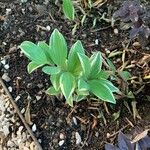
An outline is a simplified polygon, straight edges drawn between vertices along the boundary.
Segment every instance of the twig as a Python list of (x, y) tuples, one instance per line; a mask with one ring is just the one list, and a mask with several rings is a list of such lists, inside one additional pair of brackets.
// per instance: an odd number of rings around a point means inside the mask
[(110, 137), (107, 138), (110, 138), (114, 136), (120, 132), (121, 131), (128, 127), (130, 124), (128, 124), (126, 125), (120, 129), (116, 132), (108, 136)]
[(28, 132), (32, 138), (38, 148), (38, 150), (43, 150), (41, 146), (38, 142), (32, 131), (26, 122), (23, 116), (20, 112), (19, 108), (18, 107), (14, 101), (12, 97), (4, 83), (2, 79), (1, 78), (0, 76), (0, 83), (2, 86), (4, 90), (8, 96), (11, 103), (16, 111), (22, 122), (26, 128)]

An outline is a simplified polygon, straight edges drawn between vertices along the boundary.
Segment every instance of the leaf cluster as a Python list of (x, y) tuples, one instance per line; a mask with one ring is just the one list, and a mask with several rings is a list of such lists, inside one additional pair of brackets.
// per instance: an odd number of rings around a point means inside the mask
[(66, 41), (62, 34), (56, 29), (55, 29), (51, 35), (49, 42), (49, 45), (44, 42), (39, 42), (37, 45), (29, 41), (24, 41), (20, 46), (22, 51), (31, 61), (27, 67), (29, 73), (33, 72), (36, 68), (42, 67), (42, 71), (50, 76), (50, 79), (52, 86), (47, 89), (47, 94), (54, 95), (63, 94), (67, 102), (71, 106), (73, 106), (73, 102), (82, 100), (91, 93), (100, 99), (112, 103), (116, 103), (113, 93), (119, 91), (117, 87), (116, 87), (107, 79), (109, 75), (106, 71), (102, 70), (102, 66), (103, 60), (101, 53), (99, 52), (94, 53), (91, 57), (87, 56), (83, 47), (81, 41), (78, 40), (75, 44), (73, 44), (69, 52)]
[(150, 18), (149, 12), (147, 11), (145, 7), (140, 4), (140, 0), (126, 0), (128, 1), (124, 1), (122, 5), (113, 15), (113, 19), (116, 20), (118, 18), (122, 20), (122, 21), (126, 23), (127, 22), (131, 22), (131, 29), (129, 37), (132, 39), (138, 36), (139, 39), (142, 45), (145, 46), (145, 45), (148, 41), (148, 39), (150, 35), (150, 29), (147, 24), (147, 22)]

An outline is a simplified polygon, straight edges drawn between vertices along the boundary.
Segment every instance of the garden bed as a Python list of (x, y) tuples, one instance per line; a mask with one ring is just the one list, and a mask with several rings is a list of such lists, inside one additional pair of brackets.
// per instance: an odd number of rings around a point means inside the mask
[[(93, 8), (90, 12), (87, 8), (88, 15), (84, 22), (83, 27), (80, 23), (81, 18), (80, 15), (77, 21), (79, 24), (74, 34), (72, 34), (72, 30), (76, 23), (67, 20), (63, 15), (59, 3), (36, 0), (23, 3), (20, 1), (7, 2), (3, 0), (0, 4), (0, 52), (1, 60), (0, 64), (1, 70), (1, 75), (17, 105), (22, 112), (27, 107), (30, 102), (31, 130), (35, 124), (36, 125), (35, 136), (40, 142), (43, 150), (70, 149), (93, 149), (95, 150), (104, 148), (104, 144), (108, 142), (113, 143), (120, 130), (131, 135), (137, 129), (144, 130), (150, 128), (150, 80), (145, 78), (150, 72), (149, 66), (150, 64), (150, 54), (149, 45), (142, 49), (140, 45), (136, 40), (132, 41), (128, 40), (128, 30), (120, 30), (118, 22), (113, 29), (109, 23), (98, 18), (100, 18), (104, 12), (108, 12), (108, 7), (113, 13), (122, 1), (119, 0), (114, 2), (109, 0), (100, 7), (98, 8)], [(124, 69), (130, 72), (133, 78), (127, 84), (121, 81), (118, 86), (122, 91), (127, 85), (134, 94), (135, 98), (119, 97), (116, 105), (111, 105), (90, 99), (77, 103), (72, 108), (65, 103), (65, 99), (46, 95), (45, 91), (50, 85), (49, 77), (45, 75), (39, 70), (36, 71), (29, 75), (26, 68), (29, 61), (20, 51), (22, 51), (18, 47), (23, 41), (28, 40), (34, 42), (46, 40), (47, 43), (51, 34), (56, 27), (64, 36), (67, 41), (69, 47), (78, 40), (81, 40), (88, 55), (95, 51), (101, 51), (107, 58), (111, 53), (116, 54), (116, 51), (122, 52), (110, 58), (117, 68), (121, 68), (123, 64), (123, 53), (125, 53), (124, 61), (128, 64)], [(93, 19), (94, 17), (99, 19), (97, 22), (95, 27), (93, 27)], [(26, 115), (24, 111), (22, 115)], [(113, 5), (113, 9), (110, 7)], [(131, 103), (132, 101), (137, 103)]]

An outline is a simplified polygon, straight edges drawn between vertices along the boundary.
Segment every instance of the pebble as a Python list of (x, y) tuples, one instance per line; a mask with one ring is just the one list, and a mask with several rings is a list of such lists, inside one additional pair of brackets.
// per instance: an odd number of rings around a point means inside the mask
[(23, 126), (20, 126), (18, 130), (19, 130), (20, 133), (23, 129)]
[(6, 15), (8, 15), (11, 11), (10, 7), (9, 9), (8, 7), (6, 10)]
[(12, 92), (12, 87), (10, 85), (8, 88), (9, 92)]
[(77, 145), (81, 143), (82, 139), (81, 141), (81, 137), (79, 133), (77, 132), (75, 132), (76, 143)]
[(23, 150), (29, 150), (29, 148), (28, 147), (24, 147)]
[(115, 28), (114, 31), (115, 34), (118, 34), (119, 32), (117, 28)]
[(137, 48), (140, 48), (141, 46), (139, 42), (134, 42), (132, 45)]
[(59, 146), (62, 146), (63, 145), (65, 141), (64, 140), (60, 140), (62, 141), (59, 141)]
[(5, 106), (7, 109), (10, 104), (10, 102), (8, 101), (5, 103)]
[(2, 44), (6, 46), (8, 44), (6, 42), (2, 42)]
[(46, 26), (47, 31), (50, 31), (51, 27), (50, 26)]
[(95, 42), (96, 45), (100, 44), (99, 43), (98, 39), (96, 39)]
[(16, 145), (11, 141), (8, 141), (7, 144), (7, 146), (12, 148), (13, 147)]
[(22, 115), (25, 111), (25, 108), (24, 107), (21, 111)]
[(41, 98), (42, 97), (37, 95), (36, 97), (37, 101), (41, 99)]
[(8, 126), (4, 125), (3, 127), (3, 131), (6, 137), (8, 137), (6, 136), (10, 133), (9, 130)]
[(17, 96), (15, 99), (16, 103), (20, 98), (20, 96)]
[(33, 124), (32, 129), (33, 132), (37, 131), (36, 130), (36, 124)]
[(41, 88), (43, 87), (43, 84), (37, 84), (38, 87)]
[(77, 124), (77, 120), (74, 116), (72, 119), (73, 119), (73, 122), (76, 126)]
[(63, 133), (60, 133), (59, 137), (61, 138), (59, 139), (64, 139), (65, 137)]
[(6, 59), (4, 59), (0, 62), (4, 65), (6, 64)]
[(21, 0), (22, 3), (26, 3), (28, 1), (26, 0)]
[(4, 66), (4, 67), (6, 70), (9, 69), (9, 65), (7, 64), (5, 65)]
[(41, 143), (43, 141), (40, 139), (38, 139), (38, 142)]
[(10, 78), (7, 73), (5, 73), (2, 75), (2, 79), (6, 81), (6, 82), (10, 82), (11, 79)]
[(99, 135), (98, 131), (97, 133), (96, 131), (95, 136), (98, 137)]

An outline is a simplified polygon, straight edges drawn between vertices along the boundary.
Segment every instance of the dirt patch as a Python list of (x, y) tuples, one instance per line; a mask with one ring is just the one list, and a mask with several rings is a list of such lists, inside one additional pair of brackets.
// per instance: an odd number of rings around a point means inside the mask
[[(74, 22), (70, 22), (64, 18), (58, 5), (56, 5), (53, 1), (48, 3), (41, 1), (34, 0), (26, 3), (22, 3), (19, 1), (14, 1), (7, 3), (1, 2), (0, 11), (1, 11), (0, 26), (0, 56), (7, 61), (5, 65), (1, 63), (1, 76), (7, 71), (11, 81), (6, 83), (7, 85), (12, 87), (13, 91), (11, 92), (15, 100), (18, 94), (21, 98), (15, 101), (21, 110), (26, 109), (29, 99), (31, 99), (30, 105), (32, 122), (36, 125), (35, 135), (40, 142), (44, 150), (61, 149), (59, 150), (78, 149), (103, 149), (105, 142), (113, 142), (119, 130), (122, 130), (128, 133), (136, 126), (142, 128), (143, 130), (150, 127), (150, 95), (149, 91), (150, 85), (149, 81), (143, 79), (145, 75), (149, 73), (149, 61), (146, 60), (147, 64), (141, 63), (143, 57), (150, 54), (150, 52), (144, 49), (138, 48), (132, 45), (135, 41), (131, 42), (127, 48), (126, 57), (129, 65), (134, 64), (135, 67), (125, 68), (136, 78), (129, 82), (129, 86), (135, 93), (135, 100), (138, 102), (137, 105), (138, 112), (142, 119), (137, 119), (134, 121), (132, 112), (131, 99), (123, 98), (118, 101), (117, 105), (113, 105), (107, 104), (109, 112), (108, 113), (106, 107), (103, 103), (90, 100), (84, 101), (77, 104), (72, 108), (68, 107), (63, 98), (49, 97), (43, 92), (50, 86), (49, 78), (40, 71), (36, 71), (30, 75), (27, 72), (26, 67), (29, 61), (20, 53), (20, 49), (17, 48), (23, 40), (28, 40), (35, 42), (45, 40), (48, 42), (50, 35), (54, 28), (58, 28), (60, 32), (64, 35), (70, 47), (77, 39), (82, 41), (87, 53), (91, 53), (98, 50), (102, 51), (106, 55), (108, 55), (108, 51), (112, 52), (113, 50), (122, 51), (125, 49), (124, 45), (126, 46), (129, 42), (128, 35), (128, 31), (121, 31), (117, 23), (115, 27), (119, 33), (115, 35), (113, 27), (112, 29), (109, 22), (108, 23), (103, 20), (99, 20), (94, 28), (92, 28), (94, 16), (100, 18), (103, 12), (108, 12), (108, 8), (113, 4), (109, 2), (98, 9), (92, 9), (83, 26), (79, 25), (74, 35), (72, 35), (72, 30), (74, 26)], [(121, 55), (117, 55), (111, 59), (118, 68), (122, 65)], [(120, 117), (116, 120), (114, 119), (113, 114), (118, 112), (120, 110)], [(117, 1), (114, 6), (118, 6), (121, 1)], [(124, 101), (126, 101), (130, 109), (125, 106)], [(78, 140), (82, 142), (78, 146), (76, 143)], [(9, 70), (4, 66), (9, 64)], [(94, 41), (98, 39), (98, 44)], [(142, 86), (143, 88), (139, 90)]]

